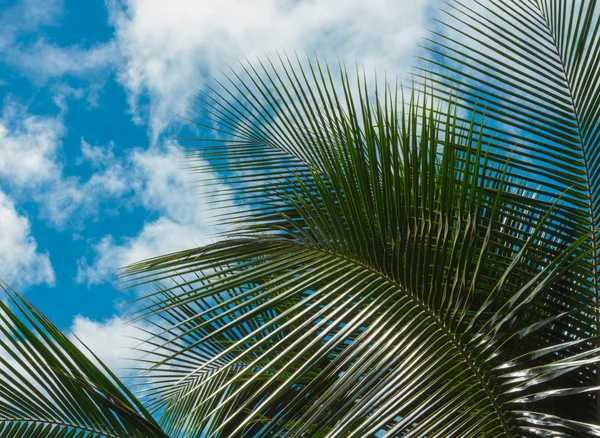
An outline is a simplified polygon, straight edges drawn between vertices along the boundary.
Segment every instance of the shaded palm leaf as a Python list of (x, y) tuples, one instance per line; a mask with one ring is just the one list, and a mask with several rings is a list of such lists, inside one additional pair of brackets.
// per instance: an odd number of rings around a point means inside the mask
[(7, 287), (1, 286), (10, 302), (0, 301), (0, 437), (65, 437), (72, 438), (105, 437), (109, 438), (150, 437), (166, 437), (149, 413), (104, 365), (97, 366), (38, 311), (16, 293)]
[[(521, 179), (520, 186), (542, 193), (560, 193), (570, 189), (563, 198), (575, 214), (555, 219), (563, 223), (567, 218), (577, 232), (573, 237), (587, 234), (588, 238), (581, 249), (590, 255), (582, 264), (586, 268), (585, 281), (576, 293), (596, 309), (593, 321), (588, 322), (595, 335), (600, 334), (598, 299), (600, 292), (600, 231), (599, 227), (600, 201), (599, 178), (600, 110), (600, 6), (596, 0), (481, 0), (477, 1), (449, 1), (441, 18), (442, 30), (431, 37), (427, 45), (426, 66), (423, 73), (434, 86), (437, 95), (445, 96), (458, 92), (461, 107), (471, 109), (474, 102), (485, 109), (493, 137), (489, 145), (498, 155), (490, 153), (490, 159), (502, 161), (505, 154), (511, 153), (511, 175)], [(600, 421), (600, 401), (596, 407), (588, 403), (581, 403), (581, 419)], [(575, 380), (595, 380), (600, 378), (595, 367), (587, 367)], [(581, 331), (565, 327), (574, 337), (581, 336)], [(564, 407), (568, 410), (574, 405), (567, 403)]]

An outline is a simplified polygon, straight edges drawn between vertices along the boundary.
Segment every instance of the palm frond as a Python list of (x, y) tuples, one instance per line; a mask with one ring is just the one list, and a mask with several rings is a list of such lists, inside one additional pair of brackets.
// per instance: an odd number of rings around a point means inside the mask
[[(134, 264), (125, 271), (139, 282), (160, 281), (167, 285), (147, 297), (137, 317), (153, 322), (157, 328), (146, 349), (163, 357), (148, 367), (148, 376), (154, 385), (146, 395), (170, 431), (191, 436), (345, 436), (547, 436), (553, 434), (600, 433), (596, 426), (553, 415), (553, 402), (560, 398), (587, 403), (594, 384), (586, 370), (598, 361), (585, 293), (581, 298), (572, 290), (588, 287), (586, 268), (579, 263), (589, 256), (570, 221), (555, 218), (575, 214), (556, 200), (533, 196), (517, 184), (509, 162), (500, 164), (484, 152), (484, 127), (472, 120), (462, 124), (448, 101), (445, 115), (437, 111), (427, 95), (407, 99), (389, 86), (370, 89), (360, 75), (355, 86), (343, 68), (335, 79), (329, 68), (314, 63), (294, 65), (284, 57), (279, 66), (246, 67), (247, 77), (232, 77), (230, 88), (203, 99), (209, 119), (201, 124), (222, 126), (230, 141), (206, 143), (198, 153), (210, 159), (225, 157), (238, 182), (230, 193), (249, 204), (249, 209), (227, 220), (238, 228), (219, 243)], [(272, 150), (281, 161), (266, 173), (263, 166)]]
[(52, 437), (79, 438), (98, 437), (115, 438), (138, 437), (166, 437), (151, 415), (120, 381), (96, 358), (101, 365), (97, 366), (59, 330), (28, 302), (6, 286), (1, 286), (9, 301), (0, 300), (0, 437)]
[[(489, 154), (491, 160), (502, 161), (507, 153), (511, 155), (510, 175), (521, 180), (521, 187), (540, 193), (562, 193), (573, 214), (556, 220), (563, 223), (568, 218), (576, 232), (575, 236), (588, 235), (582, 249), (590, 255), (582, 264), (585, 269), (586, 284), (576, 290), (577, 296), (596, 309), (593, 323), (595, 335), (600, 335), (598, 304), (600, 289), (600, 232), (599, 225), (600, 203), (599, 176), (600, 112), (600, 6), (596, 0), (491, 0), (453, 1), (447, 3), (440, 19), (441, 29), (433, 34), (426, 44), (425, 65), (421, 74), (433, 87), (437, 96), (458, 95), (460, 107), (470, 110), (475, 102), (485, 110), (490, 136), (489, 147), (500, 154)], [(582, 419), (600, 421), (600, 401), (595, 408), (592, 404), (582, 405)], [(600, 375), (594, 367), (588, 367), (578, 379), (600, 379)], [(571, 334), (578, 337), (579, 331), (573, 330)]]

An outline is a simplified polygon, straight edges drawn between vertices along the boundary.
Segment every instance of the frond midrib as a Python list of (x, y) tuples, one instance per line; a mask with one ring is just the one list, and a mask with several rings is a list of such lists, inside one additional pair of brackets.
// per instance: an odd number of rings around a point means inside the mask
[(490, 403), (494, 409), (503, 428), (508, 437), (512, 438), (513, 434), (502, 409), (498, 403), (492, 390), (489, 386), (477, 367), (471, 359), (468, 353), (463, 347), (457, 338), (433, 312), (413, 294), (397, 282), (382, 272), (351, 257), (324, 249), (313, 245), (307, 245), (299, 242), (289, 241), (289, 244), (305, 247), (309, 246), (312, 250), (340, 258), (350, 263), (357, 265), (379, 277), (384, 281), (388, 282), (400, 291), (408, 296), (438, 327), (459, 353), (469, 368), (475, 375), (486, 395)]

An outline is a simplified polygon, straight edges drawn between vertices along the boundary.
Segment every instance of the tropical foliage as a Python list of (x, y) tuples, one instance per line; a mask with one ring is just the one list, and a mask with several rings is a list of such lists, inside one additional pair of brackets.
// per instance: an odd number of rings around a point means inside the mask
[(230, 227), (216, 243), (134, 264), (123, 273), (128, 281), (154, 284), (157, 290), (140, 300), (133, 319), (153, 326), (142, 348), (150, 354), (139, 401), (104, 367), (95, 365), (28, 303), (10, 290), (11, 305), (1, 304), (0, 436), (86, 436), (292, 437), (441, 436), (455, 437), (600, 436), (597, 420), (598, 309), (597, 148), (600, 137), (600, 7), (593, 1), (482, 0), (471, 5), (450, 2), (441, 30), (427, 43), (421, 88), (409, 92), (322, 64), (282, 58), (248, 63), (195, 98), (199, 126), (215, 133), (189, 152), (196, 171), (225, 171), (229, 189), (214, 194), (240, 204), (239, 210), (225, 212), (219, 220)]
[(69, 437), (73, 438), (94, 437), (166, 437), (150, 414), (122, 383), (104, 366), (95, 364), (59, 330), (30, 304), (9, 288), (1, 286), (9, 302), (0, 301), (0, 437)]

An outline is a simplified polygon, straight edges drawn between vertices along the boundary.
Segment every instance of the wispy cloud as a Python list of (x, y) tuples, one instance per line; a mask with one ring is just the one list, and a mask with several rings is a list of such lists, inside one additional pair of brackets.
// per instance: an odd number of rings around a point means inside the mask
[[(137, 374), (130, 368), (141, 365), (139, 361), (145, 354), (134, 349), (140, 344), (139, 339), (145, 337), (144, 333), (136, 326), (131, 325), (123, 318), (118, 315), (103, 321), (95, 321), (78, 314), (73, 320), (68, 337), (77, 345), (80, 341), (96, 355), (107, 366), (120, 377), (126, 377)], [(86, 348), (81, 350), (92, 358)]]
[[(62, 150), (66, 128), (61, 116), (42, 116), (29, 113), (26, 107), (8, 98), (5, 102), (0, 120), (0, 182), (14, 199), (33, 201), (37, 203), (41, 217), (47, 220), (50, 225), (60, 228), (70, 225), (76, 228), (83, 219), (95, 217), (102, 203), (126, 194), (129, 190), (125, 177), (125, 165), (112, 157), (102, 163), (86, 178), (67, 175)], [(82, 149), (88, 155), (100, 147), (92, 147), (83, 140)]]
[(55, 24), (62, 13), (63, 9), (63, 0), (19, 0), (11, 6), (0, 11), (0, 52), (16, 45), (20, 35), (29, 33), (36, 32), (40, 27)]
[(105, 73), (111, 70), (116, 63), (119, 57), (118, 49), (113, 42), (99, 44), (90, 48), (85, 48), (75, 45), (65, 47), (50, 43), (43, 39), (38, 39), (34, 44), (25, 46), (14, 46), (6, 50), (6, 61), (15, 66), (23, 73), (38, 82), (44, 82), (51, 78), (61, 78), (65, 76), (74, 76), (85, 77), (90, 74)]
[(9, 183), (22, 188), (31, 188), (57, 179), (62, 171), (57, 159), (57, 154), (61, 144), (61, 139), (65, 132), (65, 128), (61, 120), (54, 117), (38, 116), (27, 113), (26, 108), (10, 99), (6, 99), (0, 120), (0, 175)]
[(17, 0), (12, 7), (0, 9), (0, 61), (20, 72), (38, 85), (46, 84), (50, 79), (70, 77), (79, 77), (96, 81), (99, 74), (106, 76), (114, 69), (119, 59), (119, 51), (115, 41), (102, 42), (87, 48), (77, 44), (62, 46), (46, 39), (44, 30), (50, 27), (59, 25), (64, 13), (64, 4), (62, 0)]
[[(108, 235), (104, 236), (95, 243), (92, 256), (78, 260), (77, 282), (90, 285), (113, 281), (118, 269), (138, 261), (164, 254), (194, 247), (217, 233), (217, 229), (207, 202), (207, 194), (224, 187), (214, 186), (208, 187), (197, 181), (195, 176), (186, 171), (186, 165), (181, 162), (181, 152), (172, 142), (160, 149), (136, 150), (130, 155), (128, 167), (130, 176), (129, 183), (133, 188), (134, 194), (131, 201), (144, 206), (148, 212), (153, 212), (159, 215), (158, 219), (146, 221), (141, 230), (134, 236), (125, 237)], [(209, 207), (222, 207), (232, 211), (240, 207), (232, 205), (223, 199), (212, 198), (216, 203)], [(207, 180), (215, 175), (204, 175)]]

